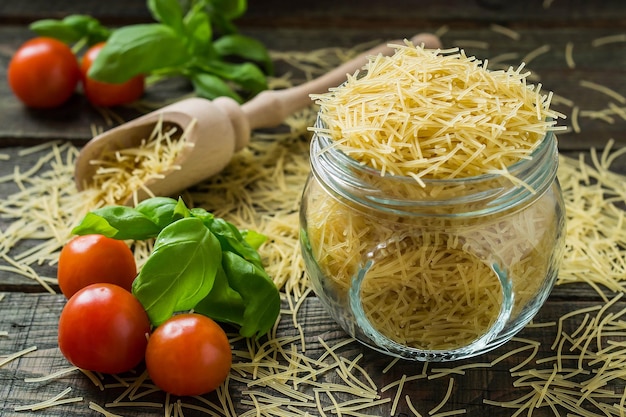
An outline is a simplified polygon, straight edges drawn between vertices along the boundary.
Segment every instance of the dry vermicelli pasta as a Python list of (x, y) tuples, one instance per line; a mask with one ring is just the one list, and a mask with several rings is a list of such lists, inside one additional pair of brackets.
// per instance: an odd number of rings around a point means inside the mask
[[(186, 193), (195, 204), (219, 211), (243, 227), (254, 228), (272, 237), (272, 242), (261, 249), (274, 277), (293, 300), (294, 308), (306, 294), (306, 278), (303, 274), (297, 239), (297, 201), (308, 172), (307, 141), (299, 139), (315, 112), (308, 111), (296, 120), (289, 120), (292, 131), (276, 134), (256, 133), (251, 149), (236, 156), (232, 166), (226, 173)], [(591, 368), (587, 361), (609, 360), (624, 363), (626, 347), (618, 337), (608, 340), (597, 354), (591, 356), (598, 335), (606, 338), (620, 326), (619, 319), (606, 321), (599, 332), (585, 328), (606, 320), (605, 316), (594, 318), (602, 304), (579, 315), (591, 315), (576, 337), (562, 325), (555, 348), (555, 357), (540, 360), (535, 357), (537, 341), (523, 342), (520, 360), (522, 365), (512, 377), (522, 385), (511, 393), (525, 399), (514, 398), (510, 402), (485, 400), (490, 407), (484, 412), (539, 415), (546, 410), (533, 408), (530, 399), (538, 396), (553, 371), (553, 362), (563, 365), (546, 389), (542, 406), (561, 401), (560, 415), (583, 415), (587, 413), (620, 415), (626, 408), (626, 398), (618, 389), (623, 383), (605, 362)], [(597, 156), (603, 169), (581, 160), (562, 157), (559, 172), (560, 183), (567, 191), (566, 208), (569, 222), (585, 226), (568, 228), (566, 244), (573, 249), (565, 253), (559, 283), (587, 283), (614, 291), (623, 291), (625, 250), (610, 237), (619, 235), (623, 228), (610, 205), (619, 204), (624, 176), (609, 173), (612, 152)], [(0, 214), (6, 219), (15, 219), (10, 228), (0, 230), (0, 251), (24, 266), (53, 262), (60, 244), (55, 236), (68, 237), (64, 233), (75, 219), (65, 218), (55, 223), (49, 217), (67, 213), (77, 216), (77, 208), (84, 209), (84, 195), (73, 192), (72, 169), (77, 150), (68, 144), (52, 143), (40, 149), (46, 161), (53, 161), (54, 165), (0, 179), (4, 183), (19, 182), (22, 187), (0, 204)], [(333, 391), (338, 385), (323, 386), (324, 377), (340, 367), (327, 351), (319, 358), (308, 337), (287, 339), (279, 333), (272, 336), (263, 347), (252, 345), (251, 352), (236, 352), (236, 376), (241, 387), (249, 387), (242, 395), (251, 411), (245, 415), (334, 415), (328, 408), (334, 405), (325, 397), (324, 390)], [(427, 392), (441, 382), (440, 394), (446, 390), (447, 378), (427, 378), (429, 371), (426, 363), (405, 379), (405, 392)], [(186, 413), (223, 416), (227, 412), (216, 399), (184, 399), (180, 406)], [(131, 392), (106, 414), (95, 407), (92, 408), (107, 416), (136, 414), (141, 392), (153, 389), (147, 382), (134, 397)], [(407, 396), (399, 403), (409, 415), (426, 416), (431, 408), (418, 397)], [(264, 388), (273, 384), (311, 393), (311, 397), (300, 396), (297, 401), (275, 390), (270, 396)], [(22, 256), (18, 243), (28, 239), (42, 241), (36, 250)], [(390, 374), (405, 363), (394, 360), (389, 364), (388, 375), (390, 388), (400, 384)], [(506, 372), (505, 363), (494, 360), (495, 369), (477, 369), (482, 375)], [(566, 367), (578, 367), (580, 354), (584, 358), (583, 367), (595, 373), (573, 375)], [(604, 389), (591, 392), (581, 400), (583, 386), (590, 387), (604, 382), (608, 385)], [(266, 369), (264, 385), (255, 385), (255, 369)], [(575, 344), (584, 347), (588, 338), (593, 338), (585, 353), (568, 349)], [(347, 339), (331, 350), (350, 349), (355, 341)], [(371, 400), (371, 392), (361, 398), (361, 392), (353, 392), (353, 397), (365, 404)], [(283, 312), (283, 320), (293, 321), (296, 313), (288, 309)], [(163, 407), (145, 411), (148, 415), (163, 416)], [(385, 413), (362, 409), (361, 414), (388, 415), (390, 401)], [(19, 156), (11, 161), (8, 155), (0, 158), (16, 165), (21, 164)], [(286, 187), (279, 193), (272, 193), (272, 187), (280, 183)], [(573, 107), (573, 101), (555, 96), (564, 105)], [(337, 402), (339, 412), (349, 405), (346, 400)], [(38, 204), (47, 194), (51, 194), (47, 204)], [(601, 196), (596, 181), (601, 183), (605, 193)], [(502, 350), (504, 358), (512, 347), (508, 346)], [(251, 202), (260, 202), (260, 207), (250, 208)], [(128, 378), (128, 386), (136, 382), (134, 376)], [(54, 278), (44, 276), (45, 282), (53, 283)], [(357, 411), (346, 411), (343, 415), (356, 415)], [(617, 386), (611, 397), (609, 386)], [(468, 415), (475, 406), (468, 403)], [(378, 394), (386, 392), (384, 387), (377, 390)], [(460, 382), (464, 378), (459, 375), (454, 378)], [(542, 367), (547, 371), (531, 372)], [(341, 351), (337, 356), (349, 357)], [(253, 396), (260, 408), (256, 410)], [(595, 408), (594, 402), (605, 408)], [(357, 370), (346, 366), (349, 372)]]
[(601, 154), (592, 148), (592, 161), (580, 159), (564, 157), (560, 158), (559, 175), (567, 210), (567, 235), (564, 259), (557, 283), (586, 282), (608, 301), (603, 289), (615, 292), (624, 291), (624, 280), (626, 276), (626, 259), (623, 254), (626, 243), (625, 214), (618, 204), (626, 200), (626, 191), (623, 186), (624, 177), (611, 171), (611, 164), (626, 152), (626, 148), (613, 150), (613, 141), (609, 141)]
[(562, 409), (574, 415), (596, 416), (601, 415), (623, 415), (626, 398), (621, 390), (616, 387), (625, 376), (624, 363), (626, 356), (626, 345), (623, 339), (623, 316), (626, 312), (618, 303), (624, 293), (619, 293), (604, 304), (596, 304), (570, 311), (559, 319), (557, 338), (550, 348), (551, 355), (541, 357), (516, 368), (511, 374), (517, 397), (506, 401), (482, 400), (485, 404), (514, 409), (516, 415), (522, 415), (542, 407), (549, 407), (556, 416)]
[(491, 23), (490, 28), (493, 32), (501, 34), (508, 37), (513, 40), (517, 41), (521, 38), (521, 34), (518, 32), (508, 27), (497, 24), (492, 24)]
[[(551, 93), (541, 94), (540, 86), (526, 85), (527, 72), (523, 72), (523, 65), (504, 71), (490, 71), (479, 61), (455, 49), (448, 51), (431, 51), (409, 45), (398, 46), (394, 57), (379, 56), (369, 61), (365, 75), (350, 76), (347, 82), (325, 94), (314, 96), (320, 106), (320, 118), (326, 125), (313, 130), (329, 135), (341, 151), (358, 161), (380, 171), (381, 175), (411, 176), (419, 182), (422, 178), (443, 179), (469, 177), (503, 169), (528, 156), (549, 130), (554, 130), (555, 119), (564, 116), (550, 109)], [(437, 169), (431, 167), (437, 161)]]
[(34, 351), (37, 350), (37, 346), (31, 346), (29, 347), (21, 350), (5, 357), (1, 358), (0, 359), (0, 368), (9, 363), (21, 357), (22, 356)]
[(152, 180), (161, 178), (169, 171), (180, 169), (175, 163), (178, 157), (185, 147), (192, 145), (186, 141), (184, 132), (192, 126), (168, 125), (159, 120), (155, 125), (150, 135), (142, 140), (139, 146), (112, 151), (106, 151), (96, 159), (90, 161), (96, 168), (92, 181), (87, 188), (99, 193), (94, 197), (98, 203), (92, 205), (107, 204), (122, 204), (129, 200), (137, 202), (136, 193), (141, 190), (146, 190), (148, 195), (154, 195), (145, 187)]
[(593, 47), (599, 47), (608, 44), (619, 42), (626, 42), (626, 33), (622, 33), (620, 34), (610, 35), (601, 37), (599, 38), (593, 39), (591, 43)]
[(599, 92), (607, 96), (612, 98), (622, 104), (626, 104), (626, 97), (621, 94), (615, 90), (601, 84), (587, 80), (581, 80), (578, 84), (582, 87)]
[(565, 57), (568, 68), (573, 69), (577, 66), (574, 60), (573, 55), (574, 43), (572, 42), (568, 42), (565, 47)]
[(30, 410), (35, 411), (59, 405), (70, 403), (79, 402), (83, 401), (83, 397), (62, 398), (66, 395), (71, 391), (71, 387), (68, 387), (55, 396), (51, 398), (32, 404), (18, 406), (13, 409), (16, 411), (23, 411)]
[[(502, 285), (493, 264), (506, 265), (515, 298), (511, 316), (515, 319), (542, 287), (551, 267), (551, 256), (560, 227), (549, 193), (526, 209), (467, 218), (443, 215), (457, 212), (443, 205), (433, 207), (434, 216), (403, 217), (395, 212), (375, 214), (353, 202), (333, 197), (322, 188), (311, 185), (307, 202), (307, 237), (318, 269), (313, 272), (341, 297), (351, 291), (356, 277), (361, 277), (360, 302), (368, 321), (378, 332), (397, 343), (426, 350), (446, 350), (468, 345), (488, 332), (496, 322), (504, 305)], [(550, 93), (541, 94), (539, 88), (527, 85), (522, 70), (489, 71), (476, 60), (455, 49), (447, 52), (425, 50), (408, 44), (397, 47), (394, 56), (371, 58), (365, 75), (350, 77), (347, 82), (326, 94), (316, 96), (322, 123), (312, 129), (316, 134), (331, 138), (327, 144), (377, 173), (363, 175), (376, 191), (384, 190), (386, 199), (398, 197), (412, 202), (466, 193), (474, 186), (457, 183), (431, 184), (428, 180), (449, 180), (498, 173), (503, 182), (517, 179), (506, 174), (508, 167), (530, 156), (549, 131), (558, 130), (553, 119), (562, 115), (549, 109)], [(393, 182), (386, 187), (386, 177), (401, 177), (415, 181)], [(495, 179), (482, 187), (507, 187)], [(461, 208), (468, 211), (473, 203), (465, 203)]]
[(532, 50), (522, 57), (522, 62), (523, 62), (527, 65), (536, 58), (543, 54), (549, 52), (550, 48), (551, 48), (549, 44), (546, 44)]

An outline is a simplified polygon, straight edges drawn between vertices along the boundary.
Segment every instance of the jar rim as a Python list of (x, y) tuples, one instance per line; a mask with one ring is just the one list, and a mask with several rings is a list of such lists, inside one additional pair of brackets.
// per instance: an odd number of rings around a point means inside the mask
[(315, 133), (311, 142), (311, 172), (328, 190), (335, 194), (369, 209), (376, 209), (402, 215), (448, 217), (467, 217), (493, 214), (533, 200), (543, 194), (555, 182), (558, 165), (558, 156), (557, 141), (553, 131), (548, 130), (529, 155), (499, 172), (492, 172), (474, 176), (445, 179), (436, 179), (424, 178), (422, 184), (411, 176), (384, 175), (378, 170), (358, 161), (341, 151), (331, 137), (324, 130), (325, 125), (318, 114)]

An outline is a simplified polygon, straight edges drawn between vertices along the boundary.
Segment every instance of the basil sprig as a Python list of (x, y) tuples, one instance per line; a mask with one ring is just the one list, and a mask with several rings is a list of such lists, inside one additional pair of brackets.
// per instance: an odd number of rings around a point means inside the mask
[(77, 43), (91, 45), (104, 41), (110, 36), (111, 32), (108, 28), (104, 27), (98, 20), (90, 16), (74, 14), (75, 15), (69, 15), (60, 20), (56, 19), (46, 19), (38, 20), (30, 24), (30, 29), (40, 36), (52, 37), (66, 43), (73, 44)]
[(200, 208), (187, 208), (183, 201), (164, 197), (155, 197), (143, 201), (133, 208), (125, 206), (112, 205), (90, 211), (71, 232), (80, 235), (97, 233), (116, 239), (142, 240), (156, 238), (152, 251), (133, 283), (133, 293), (145, 308), (153, 325), (158, 326), (177, 312), (191, 310), (220, 321), (237, 325), (242, 336), (250, 337), (267, 333), (275, 323), (280, 310), (280, 296), (277, 288), (264, 269), (257, 250), (266, 238), (259, 233), (239, 230), (232, 224)]
[(121, 83), (139, 74), (148, 75), (153, 80), (181, 76), (191, 80), (196, 95), (210, 99), (222, 96), (228, 96), (240, 102), (244, 102), (247, 96), (253, 96), (267, 88), (266, 74), (273, 73), (273, 63), (266, 48), (257, 40), (239, 33), (233, 21), (245, 13), (247, 6), (247, 0), (147, 0), (147, 8), (156, 22), (130, 25), (110, 30), (93, 17), (82, 15), (71, 15), (61, 20), (51, 19), (38, 20), (29, 27), (39, 35), (54, 37), (65, 42), (90, 45), (106, 40), (106, 44), (98, 55), (90, 69), (88, 75), (95, 80), (112, 83)]

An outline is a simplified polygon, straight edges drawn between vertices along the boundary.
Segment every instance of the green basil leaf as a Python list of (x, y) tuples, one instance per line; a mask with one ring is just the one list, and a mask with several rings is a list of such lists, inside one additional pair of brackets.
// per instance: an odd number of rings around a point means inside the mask
[(73, 43), (77, 42), (82, 38), (82, 34), (78, 32), (72, 27), (65, 24), (62, 21), (54, 19), (44, 19), (33, 22), (29, 25), (29, 29), (36, 33), (38, 36), (55, 38), (65, 43)]
[(200, 55), (204, 55), (212, 53), (211, 39), (213, 35), (211, 23), (202, 3), (198, 2), (187, 12), (183, 20), (184, 31), (189, 43), (189, 47), (193, 54)]
[(227, 276), (230, 287), (240, 294), (245, 304), (245, 309), (240, 334), (245, 337), (265, 334), (273, 327), (280, 312), (280, 297), (278, 289), (266, 272), (232, 252), (223, 252), (222, 265)]
[(120, 83), (140, 74), (146, 74), (159, 69), (182, 66), (188, 61), (189, 57), (184, 39), (168, 26), (161, 24), (138, 24), (122, 27), (114, 32), (98, 55), (89, 71), (88, 75), (96, 80), (111, 83)]
[(71, 232), (80, 235), (97, 233), (120, 240), (143, 240), (157, 236), (162, 229), (148, 217), (134, 209), (126, 206), (121, 206), (113, 205), (94, 210), (86, 215), (81, 222)]
[(263, 44), (257, 40), (250, 37), (239, 34), (229, 34), (221, 37), (213, 42), (213, 46), (217, 53), (222, 57), (235, 56), (260, 63), (267, 74), (273, 74), (273, 62), (267, 50)]
[(246, 260), (252, 263), (258, 268), (263, 269), (262, 261), (256, 249), (249, 245), (237, 228), (232, 224), (220, 218), (216, 218), (208, 226), (212, 233), (217, 237), (221, 244), (222, 250), (232, 252), (242, 257)]
[(224, 16), (216, 14), (210, 15), (210, 20), (214, 28), (215, 32), (223, 34), (233, 34), (238, 32), (237, 26), (229, 19)]
[(105, 218), (93, 213), (88, 212), (77, 226), (73, 228), (72, 233), (77, 235), (98, 234), (113, 238), (118, 233), (118, 229), (110, 225), (108, 221)]
[(191, 209), (190, 208), (190, 212), (191, 216), (201, 219), (206, 227), (210, 227), (209, 226), (214, 219), (215, 218), (213, 214), (205, 210), (206, 209), (196, 207)]
[(135, 210), (147, 217), (161, 229), (174, 222), (189, 215), (189, 211), (181, 200), (165, 197), (155, 197), (144, 200), (135, 206)]
[(229, 286), (228, 279), (221, 265), (216, 274), (214, 285), (209, 294), (194, 307), (194, 311), (211, 318), (217, 321), (229, 323), (240, 326), (244, 323), (243, 316), (244, 318), (245, 305), (241, 296)]
[(178, 198), (176, 206), (174, 210), (174, 214), (175, 216), (179, 216), (180, 218), (189, 217), (191, 216), (191, 211), (187, 207), (184, 202), (182, 198)]
[(196, 94), (201, 97), (209, 99), (214, 99), (218, 97), (225, 96), (230, 97), (240, 103), (243, 103), (243, 98), (238, 94), (224, 81), (219, 77), (215, 75), (207, 73), (195, 73), (191, 75), (191, 80)]
[(156, 239), (152, 252), (133, 283), (133, 293), (143, 305), (153, 325), (157, 326), (172, 316), (173, 313), (191, 309), (209, 294), (214, 284), (215, 277), (221, 261), (222, 254), (219, 242), (211, 232), (205, 227), (200, 219), (189, 217), (175, 222), (164, 228)]
[(183, 10), (178, 0), (148, 0), (147, 5), (154, 19), (170, 27), (179, 34), (183, 34)]
[(267, 89), (267, 82), (265, 74), (254, 64), (250, 62), (239, 63), (237, 64), (214, 60), (206, 61), (201, 64), (204, 69), (209, 72), (218, 76), (223, 79), (232, 81), (253, 94), (256, 94), (263, 90)]
[(249, 245), (256, 250), (258, 250), (262, 244), (267, 241), (267, 236), (252, 230), (241, 230), (240, 232), (242, 236), (245, 241)]
[(74, 14), (67, 16), (63, 19), (63, 23), (72, 28), (77, 32), (80, 33), (82, 38), (86, 39), (88, 45), (93, 45), (100, 42), (105, 41), (109, 38), (111, 31), (100, 23), (97, 19), (91, 16)]
[(63, 20), (51, 19), (45, 19), (36, 21), (30, 24), (29, 28), (40, 36), (45, 36), (54, 38), (66, 43), (75, 43), (83, 40), (89, 45), (104, 41), (110, 36), (110, 30), (105, 27), (96, 19), (87, 15), (80, 15), (76, 14), (67, 16)]
[(242, 16), (247, 9), (247, 0), (207, 0), (207, 8), (212, 17), (215, 16), (220, 16), (228, 20), (232, 20)]

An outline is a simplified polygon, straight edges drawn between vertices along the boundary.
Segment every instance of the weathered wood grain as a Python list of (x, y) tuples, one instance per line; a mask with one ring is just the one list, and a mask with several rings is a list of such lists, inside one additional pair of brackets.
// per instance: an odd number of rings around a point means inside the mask
[[(604, 25), (608, 22), (618, 22), (626, 16), (621, 0), (605, 0), (601, 2), (593, 2), (578, 0), (531, 0), (522, 2), (502, 0), (449, 0), (429, 1), (393, 0), (382, 2), (375, 0), (345, 1), (319, 0), (311, 2), (287, 2), (280, 0), (248, 1), (248, 12), (237, 22), (246, 26), (330, 27), (334, 28), (350, 26), (377, 28), (388, 26), (394, 23), (429, 22), (455, 22), (459, 24), (472, 25), (490, 21), (512, 22), (520, 26), (577, 24), (585, 26), (594, 25)], [(0, 2), (0, 19), (5, 22), (27, 23), (35, 19), (53, 17), (60, 18), (71, 13), (91, 14), (107, 22), (145, 21), (150, 19), (144, 0), (116, 0), (105, 2), (94, 0), (73, 1), (69, 0), (31, 0), (27, 2)]]
[[(554, 106), (569, 117), (562, 122), (571, 130), (559, 135), (561, 152), (571, 155), (604, 145), (611, 138), (626, 146), (626, 119), (617, 113), (607, 120), (579, 116), (580, 133), (572, 130), (573, 109), (603, 111), (610, 105), (625, 108), (624, 102), (581, 86), (581, 81), (590, 81), (610, 87), (622, 96), (626, 96), (626, 42), (617, 42), (594, 47), (595, 38), (626, 34), (626, 3), (621, 0), (594, 2), (578, 0), (539, 0), (519, 1), (493, 0), (436, 0), (430, 1), (386, 0), (291, 2), (268, 0), (249, 2), (249, 12), (238, 21), (243, 32), (258, 39), (274, 51), (307, 51), (330, 47), (348, 48), (364, 43), (411, 36), (420, 31), (439, 31), (445, 46), (459, 46), (481, 59), (490, 59), (492, 67), (517, 64), (540, 47), (549, 48), (527, 64), (534, 74), (532, 79), (573, 103)], [(57, 348), (56, 326), (64, 301), (63, 296), (43, 294), (40, 284), (11, 272), (0, 271), (0, 291), (5, 293), (0, 303), (0, 357), (37, 345), (37, 350), (0, 368), (0, 416), (94, 416), (99, 414), (87, 408), (90, 400), (102, 406), (116, 399), (125, 388), (100, 390), (78, 371), (45, 383), (27, 382), (23, 379), (45, 375), (69, 366)], [(485, 405), (482, 400), (509, 400), (521, 397), (527, 388), (516, 388), (510, 369), (523, 361), (530, 352), (525, 351), (489, 368), (468, 369), (464, 375), (437, 376), (437, 369), (472, 363), (486, 363), (525, 343), (515, 340), (492, 352), (467, 361), (444, 364), (429, 364), (428, 377), (407, 383), (398, 402), (395, 417), (414, 416), (404, 398), (405, 393), (423, 416), (443, 399), (450, 376), (454, 376), (454, 389), (443, 411), (466, 409), (466, 416), (511, 416), (515, 410)], [(90, 138), (92, 126), (108, 128), (105, 118), (78, 94), (65, 106), (48, 112), (25, 109), (11, 94), (6, 83), (0, 81), (0, 153), (11, 155), (9, 161), (0, 160), (0, 177), (10, 173), (17, 164), (25, 168), (33, 164), (37, 155), (19, 156), (20, 147), (59, 139), (82, 143)], [(76, 13), (92, 14), (111, 26), (150, 21), (144, 0), (82, 0), (31, 0), (24, 2), (0, 0), (0, 79), (5, 79), (9, 59), (20, 44), (33, 35), (26, 27), (33, 20)], [(348, 361), (363, 355), (357, 362), (373, 376), (380, 396), (391, 402), (358, 411), (364, 415), (389, 416), (396, 389), (381, 391), (382, 387), (405, 376), (421, 374), (423, 364), (401, 361), (384, 373), (391, 359), (354, 342), (337, 351)], [(325, 312), (318, 299), (312, 296), (304, 301), (297, 320), (303, 326), (307, 357), (318, 358), (326, 352), (319, 339), (332, 346), (346, 340), (346, 335)], [(552, 322), (574, 309), (603, 304), (595, 291), (583, 284), (556, 287), (535, 321)], [(13, 408), (52, 397), (68, 387), (73, 388), (69, 396), (84, 396), (82, 402), (37, 412), (17, 412)], [(550, 347), (556, 336), (556, 326), (526, 328), (519, 336), (540, 343), (537, 359), (554, 355)], [(146, 99), (159, 102), (189, 92), (188, 84), (177, 80), (149, 89)], [(250, 388), (235, 379), (228, 385), (239, 415), (252, 407), (238, 402), (249, 398), (241, 392)], [(164, 416), (164, 408), (121, 408), (109, 410), (125, 416)], [(278, 329), (280, 336), (294, 336), (295, 349), (304, 349), (288, 315), (284, 317)], [(277, 76), (289, 73), (297, 80), (304, 76), (287, 63), (276, 62)], [(493, 22), (515, 30), (519, 38), (513, 39), (493, 30)], [(15, 184), (0, 181), (0, 199), (16, 191)], [(321, 374), (319, 382), (341, 383), (336, 371)], [(124, 121), (141, 114), (133, 109), (115, 109)], [(46, 276), (55, 277), (55, 266), (39, 265), (37, 271)], [(532, 410), (532, 416), (551, 416), (555, 413), (547, 406)], [(607, 388), (622, 394), (625, 382), (616, 379)], [(626, 158), (620, 158), (614, 167), (617, 172), (626, 173)], [(571, 46), (575, 67), (568, 67), (565, 50)], [(165, 395), (159, 392), (146, 398), (163, 404)], [(299, 387), (301, 391), (314, 396), (313, 388), (304, 384)], [(572, 332), (580, 322), (566, 323), (565, 330)], [(203, 415), (199, 411), (184, 409), (185, 416)], [(0, 231), (12, 220), (0, 217)], [(247, 349), (243, 342), (235, 342), (235, 349)], [(278, 395), (273, 389), (263, 388), (267, 394)], [(322, 398), (325, 405), (332, 406), (329, 397)], [(337, 399), (347, 399), (346, 394), (336, 393)], [(316, 409), (308, 409), (311, 415), (319, 415)], [(218, 401), (214, 393), (205, 398)], [(116, 382), (110, 377), (104, 378), (107, 383)], [(623, 309), (623, 301), (614, 307)], [(328, 416), (337, 414), (327, 409)]]

